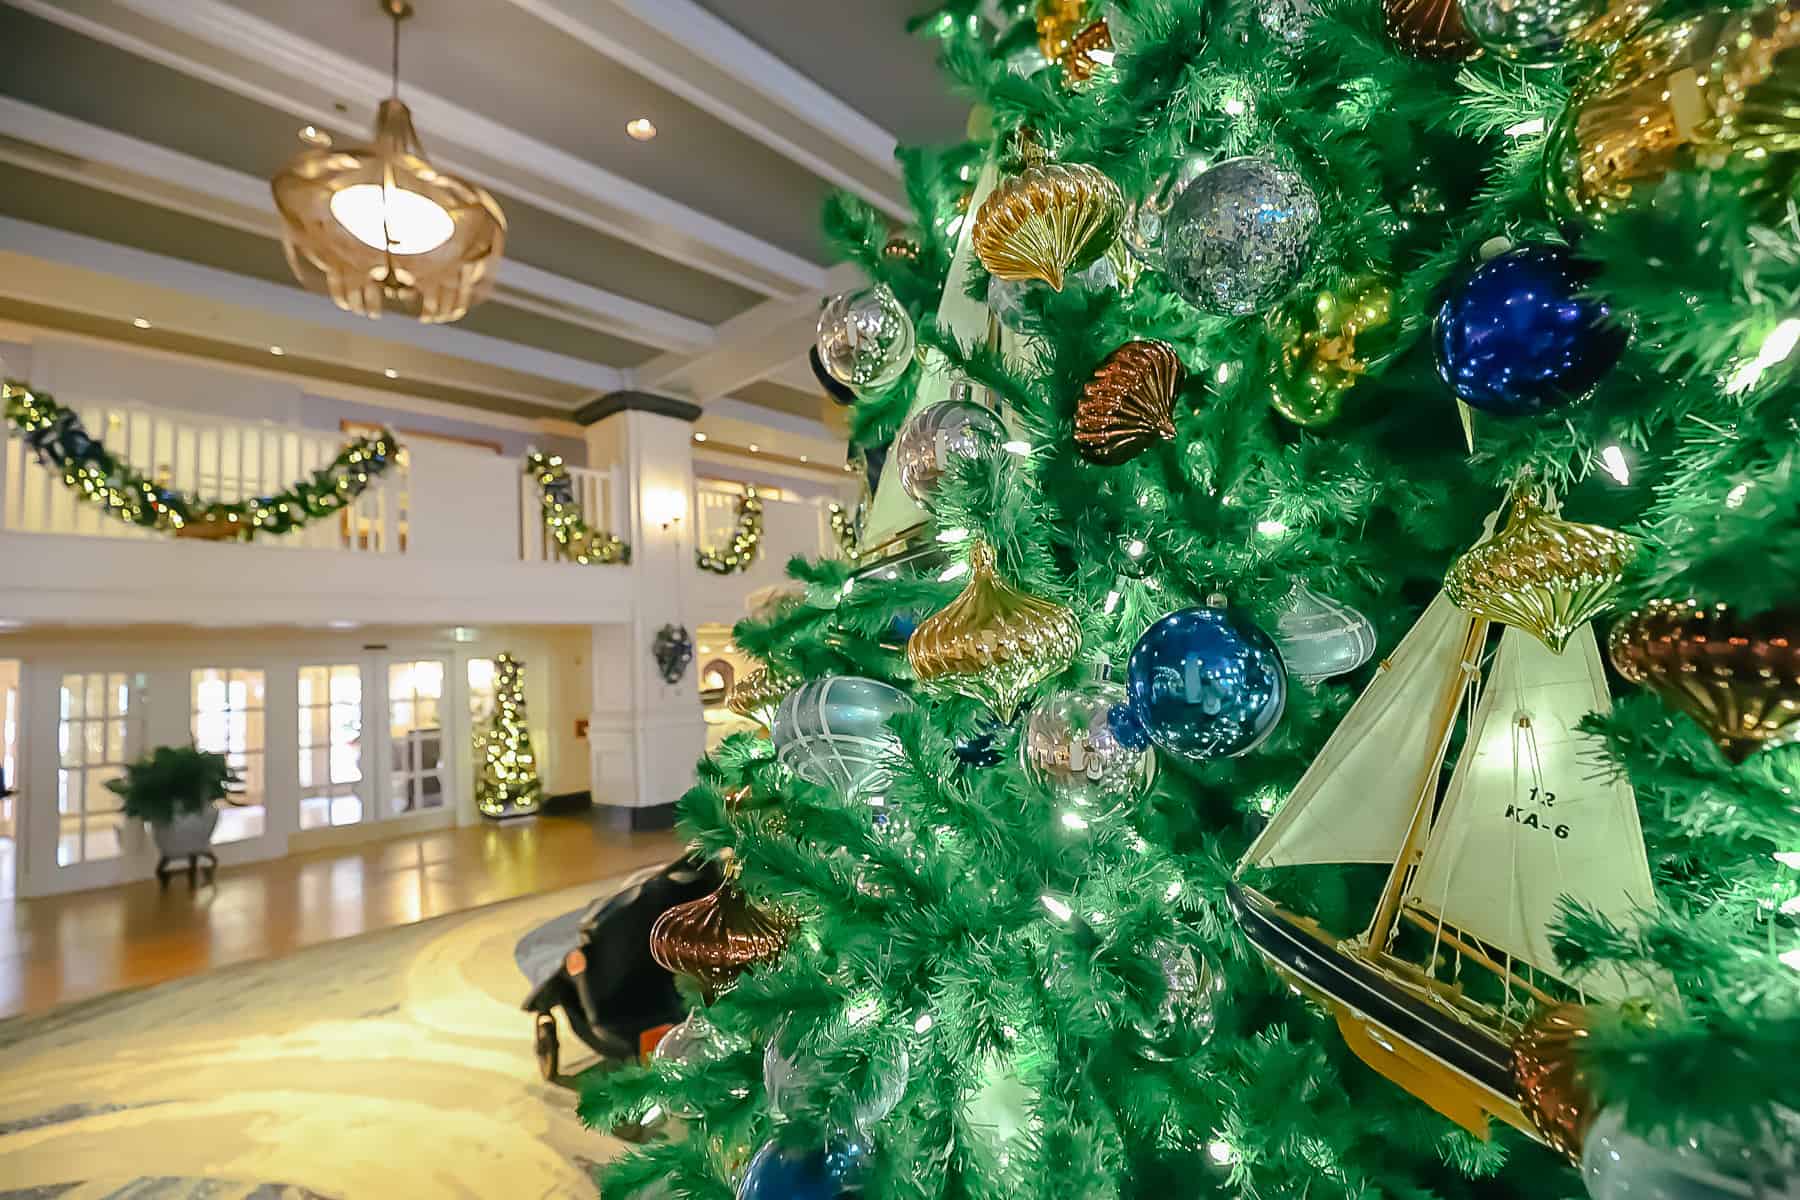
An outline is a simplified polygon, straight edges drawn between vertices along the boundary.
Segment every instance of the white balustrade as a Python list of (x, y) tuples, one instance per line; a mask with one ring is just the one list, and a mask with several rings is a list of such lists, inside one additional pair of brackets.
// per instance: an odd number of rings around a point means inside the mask
[[(265, 423), (230, 422), (164, 410), (101, 403), (71, 404), (88, 431), (113, 454), (164, 486), (209, 500), (232, 502), (277, 492), (331, 464), (350, 437)], [(102, 512), (100, 506), (66, 484), (60, 472), (41, 464), (20, 436), (8, 435), (0, 452), (0, 527), (7, 531), (122, 539), (165, 538), (168, 534), (139, 527)], [(290, 535), (259, 539), (258, 545), (385, 554), (405, 553), (408, 534), (409, 464), (402, 453), (353, 505), (331, 518), (318, 518)]]

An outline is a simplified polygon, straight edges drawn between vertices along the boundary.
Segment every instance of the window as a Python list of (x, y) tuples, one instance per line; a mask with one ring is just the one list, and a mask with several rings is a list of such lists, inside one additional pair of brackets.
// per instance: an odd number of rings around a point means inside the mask
[(191, 728), (198, 749), (223, 754), (242, 782), (234, 790), (234, 805), (222, 809), (213, 840), (215, 845), (262, 836), (266, 828), (266, 786), (264, 752), (264, 673), (260, 670), (205, 668), (191, 672)]
[(394, 815), (442, 806), (445, 802), (444, 731), (442, 717), (446, 664), (441, 660), (425, 660), (389, 664), (388, 691), (391, 761), (388, 789), (388, 813)]
[(300, 823), (302, 830), (359, 823), (364, 817), (361, 753), (362, 693), (360, 668), (353, 664), (302, 666), (298, 674)]
[(478, 731), (494, 715), (497, 694), (496, 673), (493, 659), (475, 658), (467, 662), (468, 699), (471, 722), (471, 728)]
[(146, 679), (142, 673), (90, 672), (62, 676), (59, 703), (58, 831), (57, 863), (64, 866), (118, 857), (122, 853), (121, 832), (124, 821), (121, 798), (105, 788), (107, 781), (122, 777), (124, 765), (142, 752)]

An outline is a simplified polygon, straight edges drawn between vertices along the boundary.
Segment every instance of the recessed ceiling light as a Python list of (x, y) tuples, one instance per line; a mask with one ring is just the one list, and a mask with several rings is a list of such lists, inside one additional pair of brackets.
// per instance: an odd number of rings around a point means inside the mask
[(141, 330), (146, 330), (152, 328), (152, 323), (147, 319), (140, 316), (133, 319), (132, 325)]
[(398, 378), (398, 371), (392, 368), (388, 368), (383, 371), (385, 377), (389, 379), (394, 379)]
[(750, 453), (758, 453), (760, 450), (759, 444), (751, 443), (747, 448)]
[(648, 118), (640, 117), (627, 122), (626, 128), (628, 135), (634, 139), (641, 142), (653, 139), (657, 133), (656, 127)]
[(282, 356), (285, 354), (285, 350), (280, 345), (271, 345), (269, 348), (271, 354), (275, 356)]
[(693, 441), (697, 443), (703, 443), (708, 440), (708, 435), (702, 432), (695, 432), (693, 435)]
[(799, 461), (804, 464), (809, 462), (809, 457), (805, 455), (801, 455), (799, 458)]

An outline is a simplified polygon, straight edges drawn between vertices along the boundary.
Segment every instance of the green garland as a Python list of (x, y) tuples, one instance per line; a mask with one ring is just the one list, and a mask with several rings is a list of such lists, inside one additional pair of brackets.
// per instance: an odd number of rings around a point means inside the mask
[(697, 565), (703, 570), (722, 575), (727, 575), (747, 570), (760, 554), (760, 546), (763, 530), (763, 504), (754, 486), (746, 484), (744, 494), (737, 503), (738, 522), (729, 547), (723, 550), (713, 550), (702, 547), (696, 550)]
[(77, 414), (14, 380), (0, 384), (7, 421), (46, 466), (61, 470), (63, 481), (121, 521), (186, 537), (225, 540), (250, 540), (259, 535), (284, 535), (349, 507), (394, 461), (401, 449), (391, 431), (360, 438), (347, 445), (330, 464), (275, 494), (231, 502), (210, 501), (160, 485), (111, 452), (87, 431)]
[(617, 536), (591, 529), (586, 523), (576, 502), (566, 466), (561, 457), (532, 450), (527, 453), (525, 473), (535, 478), (539, 486), (542, 517), (546, 530), (561, 550), (563, 557), (584, 565), (629, 564), (631, 546)]

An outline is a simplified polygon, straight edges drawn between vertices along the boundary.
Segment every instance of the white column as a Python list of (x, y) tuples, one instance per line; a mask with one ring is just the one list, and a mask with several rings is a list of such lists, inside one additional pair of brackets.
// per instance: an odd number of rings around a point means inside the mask
[(624, 393), (605, 398), (585, 414), (590, 465), (611, 467), (624, 479), (625, 537), (632, 547), (633, 611), (629, 622), (594, 626), (592, 648), (592, 708), (589, 720), (590, 776), (594, 803), (628, 810), (671, 805), (695, 780), (695, 764), (705, 749), (705, 731), (693, 666), (673, 685), (662, 680), (651, 649), (658, 630), (669, 624), (695, 629), (689, 616), (688, 589), (697, 584), (691, 429), (698, 407), (646, 394)]

